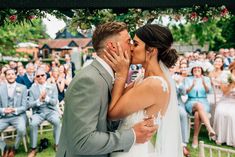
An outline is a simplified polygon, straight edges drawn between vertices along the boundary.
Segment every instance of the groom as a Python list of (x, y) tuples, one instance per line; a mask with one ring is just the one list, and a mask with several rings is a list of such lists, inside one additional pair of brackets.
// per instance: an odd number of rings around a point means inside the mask
[[(147, 120), (137, 124), (130, 129), (126, 130), (116, 130), (114, 133), (115, 128), (107, 118), (108, 105), (111, 99), (112, 83), (114, 80), (114, 73), (110, 66), (103, 60), (104, 49), (108, 48), (112, 49), (116, 49), (116, 42), (119, 42), (123, 50), (130, 52), (130, 37), (128, 33), (126, 24), (119, 22), (109, 22), (111, 23), (106, 23), (97, 27), (92, 38), (93, 46), (97, 53), (97, 58), (88, 66), (80, 71), (75, 77), (71, 83), (66, 93), (65, 100), (65, 107), (61, 134), (58, 151), (55, 157), (108, 157), (110, 152), (117, 151), (121, 151), (128, 152), (134, 143), (143, 143), (149, 140), (156, 130), (156, 128), (153, 124), (153, 119)], [(152, 126), (147, 127), (150, 123)]]

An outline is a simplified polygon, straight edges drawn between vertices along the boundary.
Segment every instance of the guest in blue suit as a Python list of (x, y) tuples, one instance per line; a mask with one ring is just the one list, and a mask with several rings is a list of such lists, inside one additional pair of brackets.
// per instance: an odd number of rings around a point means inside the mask
[[(14, 156), (15, 152), (15, 150), (17, 150), (19, 146), (20, 140), (26, 133), (26, 117), (25, 112), (27, 108), (27, 90), (26, 86), (20, 84), (15, 82), (16, 78), (16, 71), (13, 69), (8, 69), (4, 72), (6, 77), (6, 82), (1, 84), (0, 87), (0, 132), (1, 132), (9, 126), (11, 125), (15, 127), (17, 131), (17, 133), (16, 140), (14, 148), (9, 151), (4, 151), (4, 155), (9, 156)], [(1, 148), (2, 149), (6, 148), (6, 145), (4, 141), (0, 140), (0, 144)]]
[(202, 63), (198, 61), (196, 61), (191, 64), (190, 70), (192, 74), (192, 76), (187, 77), (184, 81), (184, 89), (188, 97), (188, 98), (185, 104), (187, 112), (194, 116), (194, 134), (192, 147), (197, 149), (198, 145), (198, 138), (200, 122), (202, 121), (205, 125), (209, 133), (210, 138), (215, 136), (215, 132), (211, 126), (208, 118), (206, 113), (210, 113), (210, 105), (207, 99), (207, 93), (211, 92), (212, 88), (210, 79), (208, 77), (204, 76), (203, 71)]
[(31, 146), (32, 150), (29, 155), (28, 157), (32, 157), (36, 156), (37, 139), (38, 135), (38, 126), (45, 120), (49, 121), (53, 125), (55, 142), (55, 149), (57, 145), (58, 145), (61, 128), (60, 116), (57, 105), (58, 101), (58, 94), (57, 87), (54, 85), (46, 82), (46, 74), (44, 68), (40, 68), (36, 71), (36, 75), (35, 79), (37, 83), (33, 84), (29, 91), (29, 107), (33, 109), (33, 114), (31, 118), (30, 119), (30, 130)]
[(26, 66), (26, 73), (22, 76), (18, 76), (16, 80), (16, 82), (17, 82), (26, 86), (28, 90), (34, 82), (34, 76), (35, 68), (33, 63), (28, 63)]

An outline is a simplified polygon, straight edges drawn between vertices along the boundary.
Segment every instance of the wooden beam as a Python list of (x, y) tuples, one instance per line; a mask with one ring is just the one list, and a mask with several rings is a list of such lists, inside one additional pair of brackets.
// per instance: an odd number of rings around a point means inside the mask
[(210, 6), (218, 6), (225, 5), (230, 8), (235, 7), (235, 3), (234, 0), (213, 0), (215, 1), (207, 0), (154, 0), (1, 0), (0, 3), (0, 8), (10, 8), (23, 9), (42, 8), (44, 9), (49, 8), (54, 9), (52, 8), (63, 9), (84, 8), (174, 8), (191, 7), (194, 5), (203, 5), (207, 4)]
[(73, 13), (69, 12), (69, 9), (92, 8), (90, 9), (112, 8), (118, 9), (137, 8), (151, 9), (160, 8), (180, 8), (191, 7), (195, 5), (198, 5), (203, 6), (206, 4), (210, 6), (214, 6), (216, 7), (224, 5), (234, 14), (235, 14), (235, 4), (234, 0), (195, 0), (155, 0), (0, 0), (0, 9), (6, 8), (23, 9), (49, 9), (64, 10), (69, 17), (73, 16), (72, 15), (72, 14)]

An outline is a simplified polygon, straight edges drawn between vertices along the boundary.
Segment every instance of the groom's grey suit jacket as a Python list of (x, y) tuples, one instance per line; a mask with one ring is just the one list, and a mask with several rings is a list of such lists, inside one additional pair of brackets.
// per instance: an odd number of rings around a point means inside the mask
[(61, 134), (58, 151), (57, 152), (56, 157), (108, 157), (110, 152), (117, 151), (129, 151), (134, 142), (134, 134), (131, 129), (123, 131), (118, 130), (114, 132), (110, 131), (111, 127), (111, 123), (107, 118), (108, 105), (110, 101), (111, 97), (112, 83), (112, 78), (108, 72), (104, 68), (96, 59), (92, 63), (78, 73), (72, 81), (68, 88), (66, 92), (65, 101), (65, 107)]

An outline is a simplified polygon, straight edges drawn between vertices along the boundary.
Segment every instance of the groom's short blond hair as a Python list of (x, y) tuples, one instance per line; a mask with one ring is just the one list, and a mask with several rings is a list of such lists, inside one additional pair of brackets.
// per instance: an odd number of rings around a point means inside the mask
[(120, 32), (127, 30), (127, 25), (123, 22), (109, 22), (97, 26), (93, 34), (92, 39), (92, 43), (94, 48), (97, 53), (102, 49), (105, 48), (104, 45), (104, 41), (109, 37), (116, 35)]

